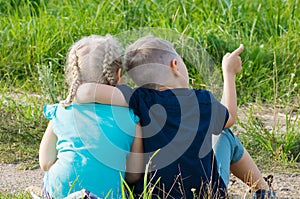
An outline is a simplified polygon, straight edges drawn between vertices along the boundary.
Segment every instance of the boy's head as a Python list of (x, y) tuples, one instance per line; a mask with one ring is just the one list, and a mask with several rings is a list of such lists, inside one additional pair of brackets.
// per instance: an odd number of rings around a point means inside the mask
[[(139, 39), (129, 46), (127, 48), (125, 52), (125, 58), (124, 63), (125, 69), (136, 84), (139, 86), (156, 89), (159, 86), (165, 86), (166, 84), (170, 84), (170, 78), (172, 85), (174, 81), (172, 78), (174, 74), (173, 72), (179, 71), (182, 77), (188, 82), (188, 76), (186, 68), (181, 58), (177, 53), (170, 42), (160, 38), (155, 37), (150, 35), (151, 36), (146, 36)], [(175, 63), (175, 68), (173, 67)]]
[(68, 52), (65, 71), (66, 81), (69, 86), (69, 94), (66, 100), (66, 103), (70, 103), (76, 93), (78, 86), (83, 83), (101, 83), (111, 85), (115, 85), (119, 79), (118, 74), (121, 68), (121, 61), (120, 46), (117, 40), (109, 35), (104, 36), (106, 37), (95, 35), (84, 37), (72, 45)]

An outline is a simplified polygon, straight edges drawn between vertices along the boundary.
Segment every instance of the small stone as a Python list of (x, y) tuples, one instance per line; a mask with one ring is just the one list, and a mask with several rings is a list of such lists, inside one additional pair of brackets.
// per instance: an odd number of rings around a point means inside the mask
[(292, 173), (291, 177), (295, 177), (299, 176), (299, 173)]
[(291, 189), (287, 187), (284, 187), (280, 188), (280, 191), (290, 191)]

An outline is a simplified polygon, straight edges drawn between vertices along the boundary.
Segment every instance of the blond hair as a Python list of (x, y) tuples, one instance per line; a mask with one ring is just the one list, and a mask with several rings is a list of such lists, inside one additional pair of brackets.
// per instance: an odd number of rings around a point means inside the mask
[(121, 58), (120, 47), (118, 41), (110, 35), (106, 35), (105, 37), (96, 35), (92, 35), (90, 36), (84, 37), (75, 43), (71, 46), (67, 55), (66, 65), (65, 72), (66, 78), (66, 82), (69, 86), (69, 93), (66, 99), (65, 104), (71, 103), (75, 95), (80, 84), (85, 83), (99, 83), (111, 85), (116, 85), (116, 73), (118, 68), (121, 68)]
[(150, 35), (148, 35), (137, 40), (132, 44), (127, 47), (125, 51), (124, 66), (125, 69), (129, 75), (138, 86), (155, 89), (165, 79), (164, 75), (167, 71), (165, 66), (170, 64), (170, 60), (179, 56), (175, 50), (173, 46), (169, 41)]

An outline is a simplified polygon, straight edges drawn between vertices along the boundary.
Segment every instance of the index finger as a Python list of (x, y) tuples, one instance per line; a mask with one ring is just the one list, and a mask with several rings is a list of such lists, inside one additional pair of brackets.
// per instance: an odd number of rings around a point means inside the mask
[(234, 55), (238, 55), (243, 52), (244, 49), (244, 45), (242, 44), (240, 44), (240, 46), (230, 54)]

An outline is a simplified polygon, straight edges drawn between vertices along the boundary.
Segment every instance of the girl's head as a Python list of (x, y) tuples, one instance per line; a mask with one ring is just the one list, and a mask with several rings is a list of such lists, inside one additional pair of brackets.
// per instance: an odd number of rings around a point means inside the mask
[(66, 82), (69, 86), (69, 93), (66, 99), (66, 104), (69, 104), (73, 99), (80, 84), (87, 83), (99, 83), (111, 85), (115, 85), (117, 82), (119, 77), (117, 75), (118, 71), (122, 68), (121, 59), (120, 46), (117, 40), (110, 35), (106, 35), (105, 37), (96, 35), (92, 35), (90, 36), (84, 37), (72, 45), (67, 55), (66, 65), (65, 72), (66, 78)]

